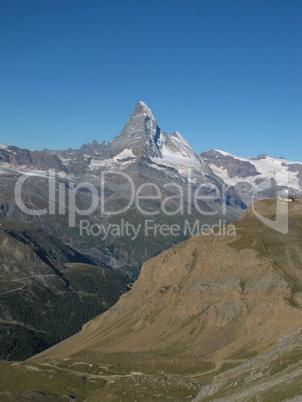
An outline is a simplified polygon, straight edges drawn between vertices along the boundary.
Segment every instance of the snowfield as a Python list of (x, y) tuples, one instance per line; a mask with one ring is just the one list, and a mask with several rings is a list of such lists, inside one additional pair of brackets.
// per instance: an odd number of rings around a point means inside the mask
[[(286, 186), (301, 191), (301, 186), (299, 182), (299, 178), (297, 177), (298, 171), (289, 171), (289, 166), (295, 164), (301, 165), (302, 169), (302, 163), (288, 160), (281, 158), (275, 158), (267, 156), (262, 159), (244, 158), (219, 150), (214, 150), (224, 156), (230, 156), (237, 160), (250, 163), (254, 165), (258, 173), (258, 174), (242, 178), (236, 177), (230, 177), (226, 168), (218, 167), (212, 163), (210, 165), (215, 174), (219, 176), (226, 184), (235, 186), (237, 184), (241, 182), (246, 182), (252, 185), (255, 184), (255, 180), (262, 179), (274, 179), (279, 186)], [(219, 161), (219, 156), (217, 158)]]

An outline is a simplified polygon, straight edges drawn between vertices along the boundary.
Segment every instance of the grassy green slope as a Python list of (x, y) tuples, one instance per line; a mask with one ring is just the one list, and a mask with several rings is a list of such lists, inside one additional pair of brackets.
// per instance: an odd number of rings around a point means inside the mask
[[(245, 248), (253, 248), (263, 257), (268, 258), (273, 261), (277, 270), (282, 273), (291, 285), (293, 296), (292, 303), (297, 305), (298, 307), (302, 307), (301, 290), (302, 292), (302, 201), (288, 202), (288, 232), (284, 234), (277, 231), (269, 227), (255, 217), (253, 210), (250, 208), (235, 225), (241, 238), (230, 245), (238, 249)], [(273, 221), (276, 219), (276, 200), (264, 200), (255, 204), (255, 211), (261, 215)]]

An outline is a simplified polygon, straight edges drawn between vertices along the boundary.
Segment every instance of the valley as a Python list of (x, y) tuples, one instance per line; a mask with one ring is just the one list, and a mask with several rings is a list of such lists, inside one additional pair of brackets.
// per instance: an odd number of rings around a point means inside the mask
[(28, 223), (19, 223), (3, 220), (0, 224), (0, 334), (1, 343), (0, 358), (8, 360), (18, 360), (25, 359), (77, 332), (87, 320), (111, 307), (118, 299), (121, 294), (128, 290), (129, 278), (125, 275), (111, 270), (107, 267), (97, 266), (94, 262), (67, 246), (57, 239), (49, 235), (43, 230)]
[[(140, 276), (130, 291), (123, 295), (114, 307), (84, 325), (82, 331), (50, 349), (22, 363), (9, 365), (10, 378), (18, 378), (18, 391), (10, 389), (13, 401), (30, 392), (45, 396), (45, 400), (63, 400), (71, 395), (76, 400), (99, 401), (128, 401), (132, 400), (163, 401), (209, 401), (255, 399), (270, 397), (273, 401), (284, 401), (284, 395), (293, 397), (300, 395), (302, 345), (301, 341), (302, 311), (295, 296), (299, 291), (301, 283), (299, 275), (301, 263), (300, 257), (302, 206), (300, 201), (289, 204), (289, 233), (283, 236), (260, 222), (251, 208), (235, 223), (236, 236), (196, 235), (144, 263)], [(276, 200), (264, 200), (255, 205), (257, 211), (272, 217), (276, 207)], [(292, 239), (297, 249), (294, 260), (284, 250), (292, 245)], [(57, 378), (59, 374), (61, 378), (70, 378), (63, 388)], [(8, 387), (7, 382), (1, 381), (3, 391)], [(82, 379), (74, 385), (75, 378)], [(28, 387), (32, 377), (35, 381)]]

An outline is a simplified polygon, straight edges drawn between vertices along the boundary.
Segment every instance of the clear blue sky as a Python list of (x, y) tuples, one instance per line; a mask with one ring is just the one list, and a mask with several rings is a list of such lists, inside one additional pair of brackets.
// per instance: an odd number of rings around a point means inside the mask
[(199, 153), (215, 147), (241, 156), (254, 156), (263, 153), (302, 161), (302, 0), (66, 0), (0, 0), (0, 143), (11, 144), (32, 149), (50, 148), (54, 149), (77, 148), (93, 139), (110, 141), (119, 134), (138, 100), (144, 100), (153, 111), (162, 130), (168, 132), (179, 130)]

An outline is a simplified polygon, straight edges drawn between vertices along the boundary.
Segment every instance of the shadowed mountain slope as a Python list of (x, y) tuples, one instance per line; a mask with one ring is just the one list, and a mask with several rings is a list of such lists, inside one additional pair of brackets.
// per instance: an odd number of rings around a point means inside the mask
[(96, 266), (89, 258), (77, 252), (41, 229), (27, 223), (18, 223), (6, 221), (0, 221), (0, 322), (1, 358), (11, 360), (24, 359), (60, 341), (78, 331), (88, 319), (104, 311), (115, 303), (120, 295), (127, 290), (128, 277), (108, 269)]

